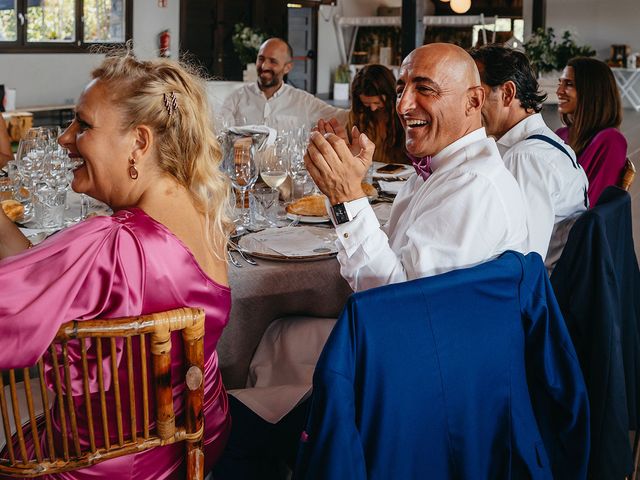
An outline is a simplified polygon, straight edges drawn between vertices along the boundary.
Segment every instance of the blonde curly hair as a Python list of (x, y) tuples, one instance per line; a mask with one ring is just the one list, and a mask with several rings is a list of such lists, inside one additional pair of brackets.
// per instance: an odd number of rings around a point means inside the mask
[(125, 123), (123, 128), (133, 128), (139, 125), (145, 125), (154, 130), (160, 169), (190, 191), (197, 210), (205, 216), (205, 228), (211, 244), (226, 243), (232, 225), (228, 214), (230, 186), (227, 178), (220, 169), (222, 151), (212, 129), (212, 123), (203, 79), (190, 65), (169, 59), (139, 60), (128, 50), (109, 54), (91, 74), (92, 78), (111, 85), (112, 99), (122, 113)]

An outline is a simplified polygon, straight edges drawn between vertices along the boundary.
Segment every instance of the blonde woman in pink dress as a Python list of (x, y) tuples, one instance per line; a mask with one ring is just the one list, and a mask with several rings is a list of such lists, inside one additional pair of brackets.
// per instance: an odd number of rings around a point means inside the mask
[[(106, 58), (92, 73), (92, 80), (79, 97), (73, 122), (59, 138), (59, 143), (69, 149), (69, 156), (81, 163), (74, 171), (72, 188), (109, 204), (115, 213), (110, 217), (94, 217), (54, 235), (34, 248), (6, 216), (0, 212), (0, 368), (30, 366), (46, 349), (61, 324), (73, 319), (111, 318), (151, 313), (186, 306), (205, 308), (205, 387), (203, 411), (205, 418), (205, 471), (209, 470), (224, 447), (230, 428), (227, 400), (219, 369), (216, 344), (227, 321), (231, 304), (225, 252), (229, 224), (225, 209), (229, 187), (219, 168), (221, 153), (210, 127), (206, 95), (201, 81), (177, 62), (166, 60), (139, 61), (129, 53)], [(163, 479), (184, 478), (184, 445), (176, 444), (99, 463), (95, 466), (55, 476), (66, 479)], [(86, 428), (84, 409), (78, 409), (78, 425)], [(82, 396), (82, 379), (71, 390)], [(180, 368), (178, 357), (171, 368)], [(181, 411), (180, 399), (176, 397), (175, 403)], [(177, 348), (171, 351), (176, 357), (180, 354)]]

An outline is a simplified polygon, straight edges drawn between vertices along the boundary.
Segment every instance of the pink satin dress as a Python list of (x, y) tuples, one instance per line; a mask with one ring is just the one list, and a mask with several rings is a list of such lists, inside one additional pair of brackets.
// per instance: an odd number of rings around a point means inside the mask
[[(32, 365), (46, 350), (62, 323), (75, 319), (113, 318), (158, 312), (184, 306), (204, 308), (206, 313), (204, 345), (205, 361), (205, 385), (203, 410), (205, 419), (205, 471), (209, 471), (224, 448), (230, 428), (227, 398), (218, 366), (216, 345), (229, 317), (231, 302), (230, 289), (215, 282), (206, 275), (186, 246), (165, 227), (136, 207), (117, 212), (112, 217), (95, 217), (51, 236), (37, 247), (0, 261), (0, 368), (12, 368)], [(56, 478), (79, 480), (98, 478), (148, 480), (184, 478), (184, 442), (106, 461), (81, 470), (59, 474)], [(80, 405), (82, 390), (79, 348), (72, 350), (72, 390)], [(181, 347), (177, 336), (172, 347), (172, 379), (179, 379)], [(85, 408), (77, 408), (78, 424), (83, 443), (89, 442)], [(98, 399), (93, 395), (93, 412), (98, 444), (103, 443)], [(128, 405), (126, 369), (120, 369), (122, 405)], [(174, 397), (174, 405), (177, 415), (184, 409), (179, 391)], [(115, 416), (109, 415), (110, 437), (115, 438), (116, 427)], [(95, 394), (98, 390), (96, 377), (91, 377), (91, 391)], [(136, 387), (136, 407), (141, 403), (140, 389)], [(117, 357), (126, 363), (119, 344)], [(104, 361), (106, 375), (110, 374), (108, 361)], [(96, 353), (89, 349), (89, 358)], [(42, 441), (43, 448), (46, 452), (46, 442)], [(124, 418), (125, 429), (129, 422)]]

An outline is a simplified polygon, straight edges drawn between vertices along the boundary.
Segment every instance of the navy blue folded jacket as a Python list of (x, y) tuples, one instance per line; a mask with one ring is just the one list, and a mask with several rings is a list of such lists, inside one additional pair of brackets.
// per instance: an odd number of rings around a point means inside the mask
[(585, 479), (589, 452), (588, 405), (585, 387), (577, 358), (539, 255), (505, 252), (500, 258), (477, 267), (352, 294), (326, 345), (315, 370), (311, 411), (300, 447), (295, 475), (297, 479), (537, 479)]
[(580, 216), (572, 228), (563, 252), (551, 276), (551, 281), (581, 364), (590, 400), (591, 424), (591, 453), (589, 477), (600, 480), (620, 480), (632, 472), (633, 463), (628, 431), (640, 428), (640, 274), (632, 237), (631, 201), (628, 193), (616, 187), (608, 187), (601, 195), (596, 206)]

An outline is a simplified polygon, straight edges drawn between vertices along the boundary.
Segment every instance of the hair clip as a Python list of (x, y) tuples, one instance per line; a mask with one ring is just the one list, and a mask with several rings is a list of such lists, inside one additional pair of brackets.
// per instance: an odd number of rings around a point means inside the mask
[(170, 116), (174, 113), (173, 112), (177, 110), (177, 98), (175, 92), (171, 92), (170, 94), (166, 93), (163, 94), (163, 100), (164, 104), (169, 116)]

